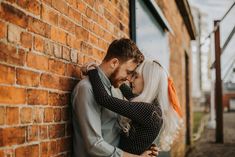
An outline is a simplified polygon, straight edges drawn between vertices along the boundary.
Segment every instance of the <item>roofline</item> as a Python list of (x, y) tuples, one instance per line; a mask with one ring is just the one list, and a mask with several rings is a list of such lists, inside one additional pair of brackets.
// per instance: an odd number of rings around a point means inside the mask
[(196, 30), (195, 25), (193, 19), (193, 18), (189, 4), (187, 0), (175, 0), (175, 1), (180, 12), (182, 16), (187, 29), (190, 36), (191, 40), (195, 40), (196, 38)]

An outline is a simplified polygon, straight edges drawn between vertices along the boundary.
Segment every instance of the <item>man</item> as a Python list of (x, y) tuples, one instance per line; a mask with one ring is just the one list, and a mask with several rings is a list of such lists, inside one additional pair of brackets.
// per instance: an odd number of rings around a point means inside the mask
[[(137, 156), (123, 151), (118, 148), (120, 129), (118, 122), (118, 115), (115, 113), (103, 107), (96, 103), (93, 93), (91, 85), (88, 78), (85, 78), (78, 83), (73, 92), (72, 96), (73, 118), (74, 135), (73, 142), (73, 146), (74, 156), (79, 157), (126, 157)], [(139, 50), (134, 42), (128, 39), (121, 38), (123, 39), (116, 40), (111, 43), (109, 47), (106, 55), (102, 62), (98, 68), (99, 74), (106, 89), (109, 94), (115, 97), (124, 98), (117, 89), (123, 82), (129, 79), (136, 68), (143, 60), (144, 58), (142, 54)]]

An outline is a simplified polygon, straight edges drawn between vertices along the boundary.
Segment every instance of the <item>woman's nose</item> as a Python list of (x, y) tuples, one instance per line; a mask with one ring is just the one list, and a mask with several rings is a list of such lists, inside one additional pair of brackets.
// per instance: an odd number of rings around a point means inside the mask
[(132, 79), (131, 75), (129, 75), (125, 78), (130, 82), (132, 81)]

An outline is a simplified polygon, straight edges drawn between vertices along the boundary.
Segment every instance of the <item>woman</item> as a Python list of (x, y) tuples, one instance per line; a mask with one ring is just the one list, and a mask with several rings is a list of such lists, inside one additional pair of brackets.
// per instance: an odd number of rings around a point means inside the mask
[[(177, 134), (181, 124), (182, 118), (182, 114), (180, 108), (171, 79), (168, 78), (168, 73), (158, 62), (154, 61), (146, 61), (137, 68), (136, 73), (131, 81), (132, 93), (138, 96), (131, 99), (131, 101), (122, 100), (108, 95), (99, 77), (97, 69), (91, 70), (88, 73), (89, 77), (93, 90), (96, 101), (101, 105), (129, 119), (123, 118), (120, 123), (123, 131), (121, 135), (119, 147), (125, 151), (135, 154), (141, 154), (149, 148), (153, 142), (157, 144), (161, 149), (159, 150), (168, 151), (174, 139)], [(130, 98), (133, 96), (129, 93), (122, 93)]]

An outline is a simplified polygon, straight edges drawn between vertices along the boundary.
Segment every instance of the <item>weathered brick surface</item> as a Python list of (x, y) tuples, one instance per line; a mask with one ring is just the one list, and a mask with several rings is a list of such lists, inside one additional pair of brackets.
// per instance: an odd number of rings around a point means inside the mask
[[(80, 66), (85, 63), (91, 61), (101, 62), (110, 43), (113, 39), (129, 36), (129, 1), (89, 0), (33, 0), (29, 1), (17, 0), (2, 0), (0, 3), (0, 110), (0, 156), (71, 156), (71, 149), (72, 133), (70, 99), (71, 91), (80, 78)], [(185, 60), (184, 56), (190, 45), (190, 40), (181, 16), (176, 6), (175, 1), (167, 0), (160, 0), (156, 2), (162, 10), (170, 24), (173, 30), (175, 35), (169, 33), (170, 61), (170, 71), (175, 81), (176, 87), (183, 109), (185, 109), (185, 80)], [(173, 149), (173, 156), (181, 156), (185, 146), (182, 142), (178, 142)], [(184, 133), (181, 137), (178, 141), (184, 141)]]
[[(105, 54), (108, 44), (115, 38), (122, 36), (129, 36), (129, 32), (128, 28), (129, 22), (128, 2), (123, 3), (119, 2), (114, 3), (107, 0), (103, 1), (61, 0), (2, 0), (0, 3), (0, 104), (0, 157), (5, 156), (38, 156), (42, 157), (47, 156), (60, 156), (62, 157), (71, 156), (71, 149), (72, 133), (70, 99), (71, 91), (80, 79), (80, 69), (81, 65), (89, 61), (95, 61), (100, 62)], [(108, 7), (112, 7), (109, 11), (111, 16), (115, 17), (115, 20), (106, 16), (105, 11)], [(118, 21), (122, 21), (122, 24), (128, 31), (119, 28)], [(120, 6), (123, 10), (125, 7), (126, 12), (112, 11), (112, 9), (118, 10)]]

